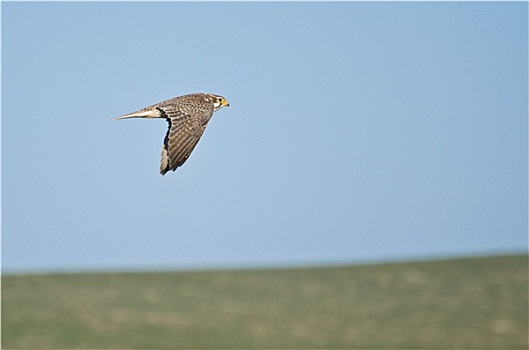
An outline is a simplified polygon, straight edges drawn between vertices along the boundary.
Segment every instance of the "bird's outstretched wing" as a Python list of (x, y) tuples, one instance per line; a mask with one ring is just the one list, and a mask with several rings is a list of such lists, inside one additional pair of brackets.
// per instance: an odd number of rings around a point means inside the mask
[[(166, 134), (162, 148), (161, 157), (160, 173), (163, 175), (171, 170), (174, 171), (184, 163), (190, 155), (197, 144), (208, 123), (203, 123), (203, 113), (196, 113), (174, 109), (170, 107), (161, 108), (157, 107), (164, 115), (169, 123), (169, 127)], [(205, 112), (212, 116), (213, 110)]]

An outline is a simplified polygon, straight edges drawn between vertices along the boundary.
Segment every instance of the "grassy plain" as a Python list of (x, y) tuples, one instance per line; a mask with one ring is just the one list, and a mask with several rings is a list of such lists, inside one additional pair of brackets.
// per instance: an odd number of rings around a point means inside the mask
[(287, 348), (307, 349), (311, 348), (444, 349), (474, 349), (479, 348), (528, 349), (528, 255), (354, 266), (293, 269), (184, 272), (32, 275), (2, 276), (2, 348), (45, 348), (52, 349), (99, 348), (155, 349), (174, 348)]

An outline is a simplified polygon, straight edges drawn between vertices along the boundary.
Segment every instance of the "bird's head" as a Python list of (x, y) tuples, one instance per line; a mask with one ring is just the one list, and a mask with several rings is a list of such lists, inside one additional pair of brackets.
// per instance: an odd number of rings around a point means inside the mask
[(214, 107), (214, 111), (216, 111), (221, 108), (228, 106), (229, 106), (229, 104), (227, 100), (223, 97), (218, 95), (216, 95), (211, 94), (207, 96), (212, 100)]

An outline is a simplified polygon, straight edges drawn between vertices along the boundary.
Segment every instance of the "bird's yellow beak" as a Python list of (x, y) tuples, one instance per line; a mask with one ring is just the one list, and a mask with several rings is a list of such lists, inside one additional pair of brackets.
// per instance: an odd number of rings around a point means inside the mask
[(229, 106), (229, 102), (225, 99), (223, 99), (221, 105), (223, 107)]

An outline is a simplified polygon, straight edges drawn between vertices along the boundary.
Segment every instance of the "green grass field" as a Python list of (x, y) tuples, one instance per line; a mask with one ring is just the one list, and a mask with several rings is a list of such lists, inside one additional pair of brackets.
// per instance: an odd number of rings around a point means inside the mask
[(144, 349), (163, 348), (384, 348), (442, 348), (473, 349), (480, 348), (523, 349), (528, 347), (528, 255), (322, 268), (228, 271), (95, 274), (21, 275), (2, 277), (2, 348), (140, 348)]

